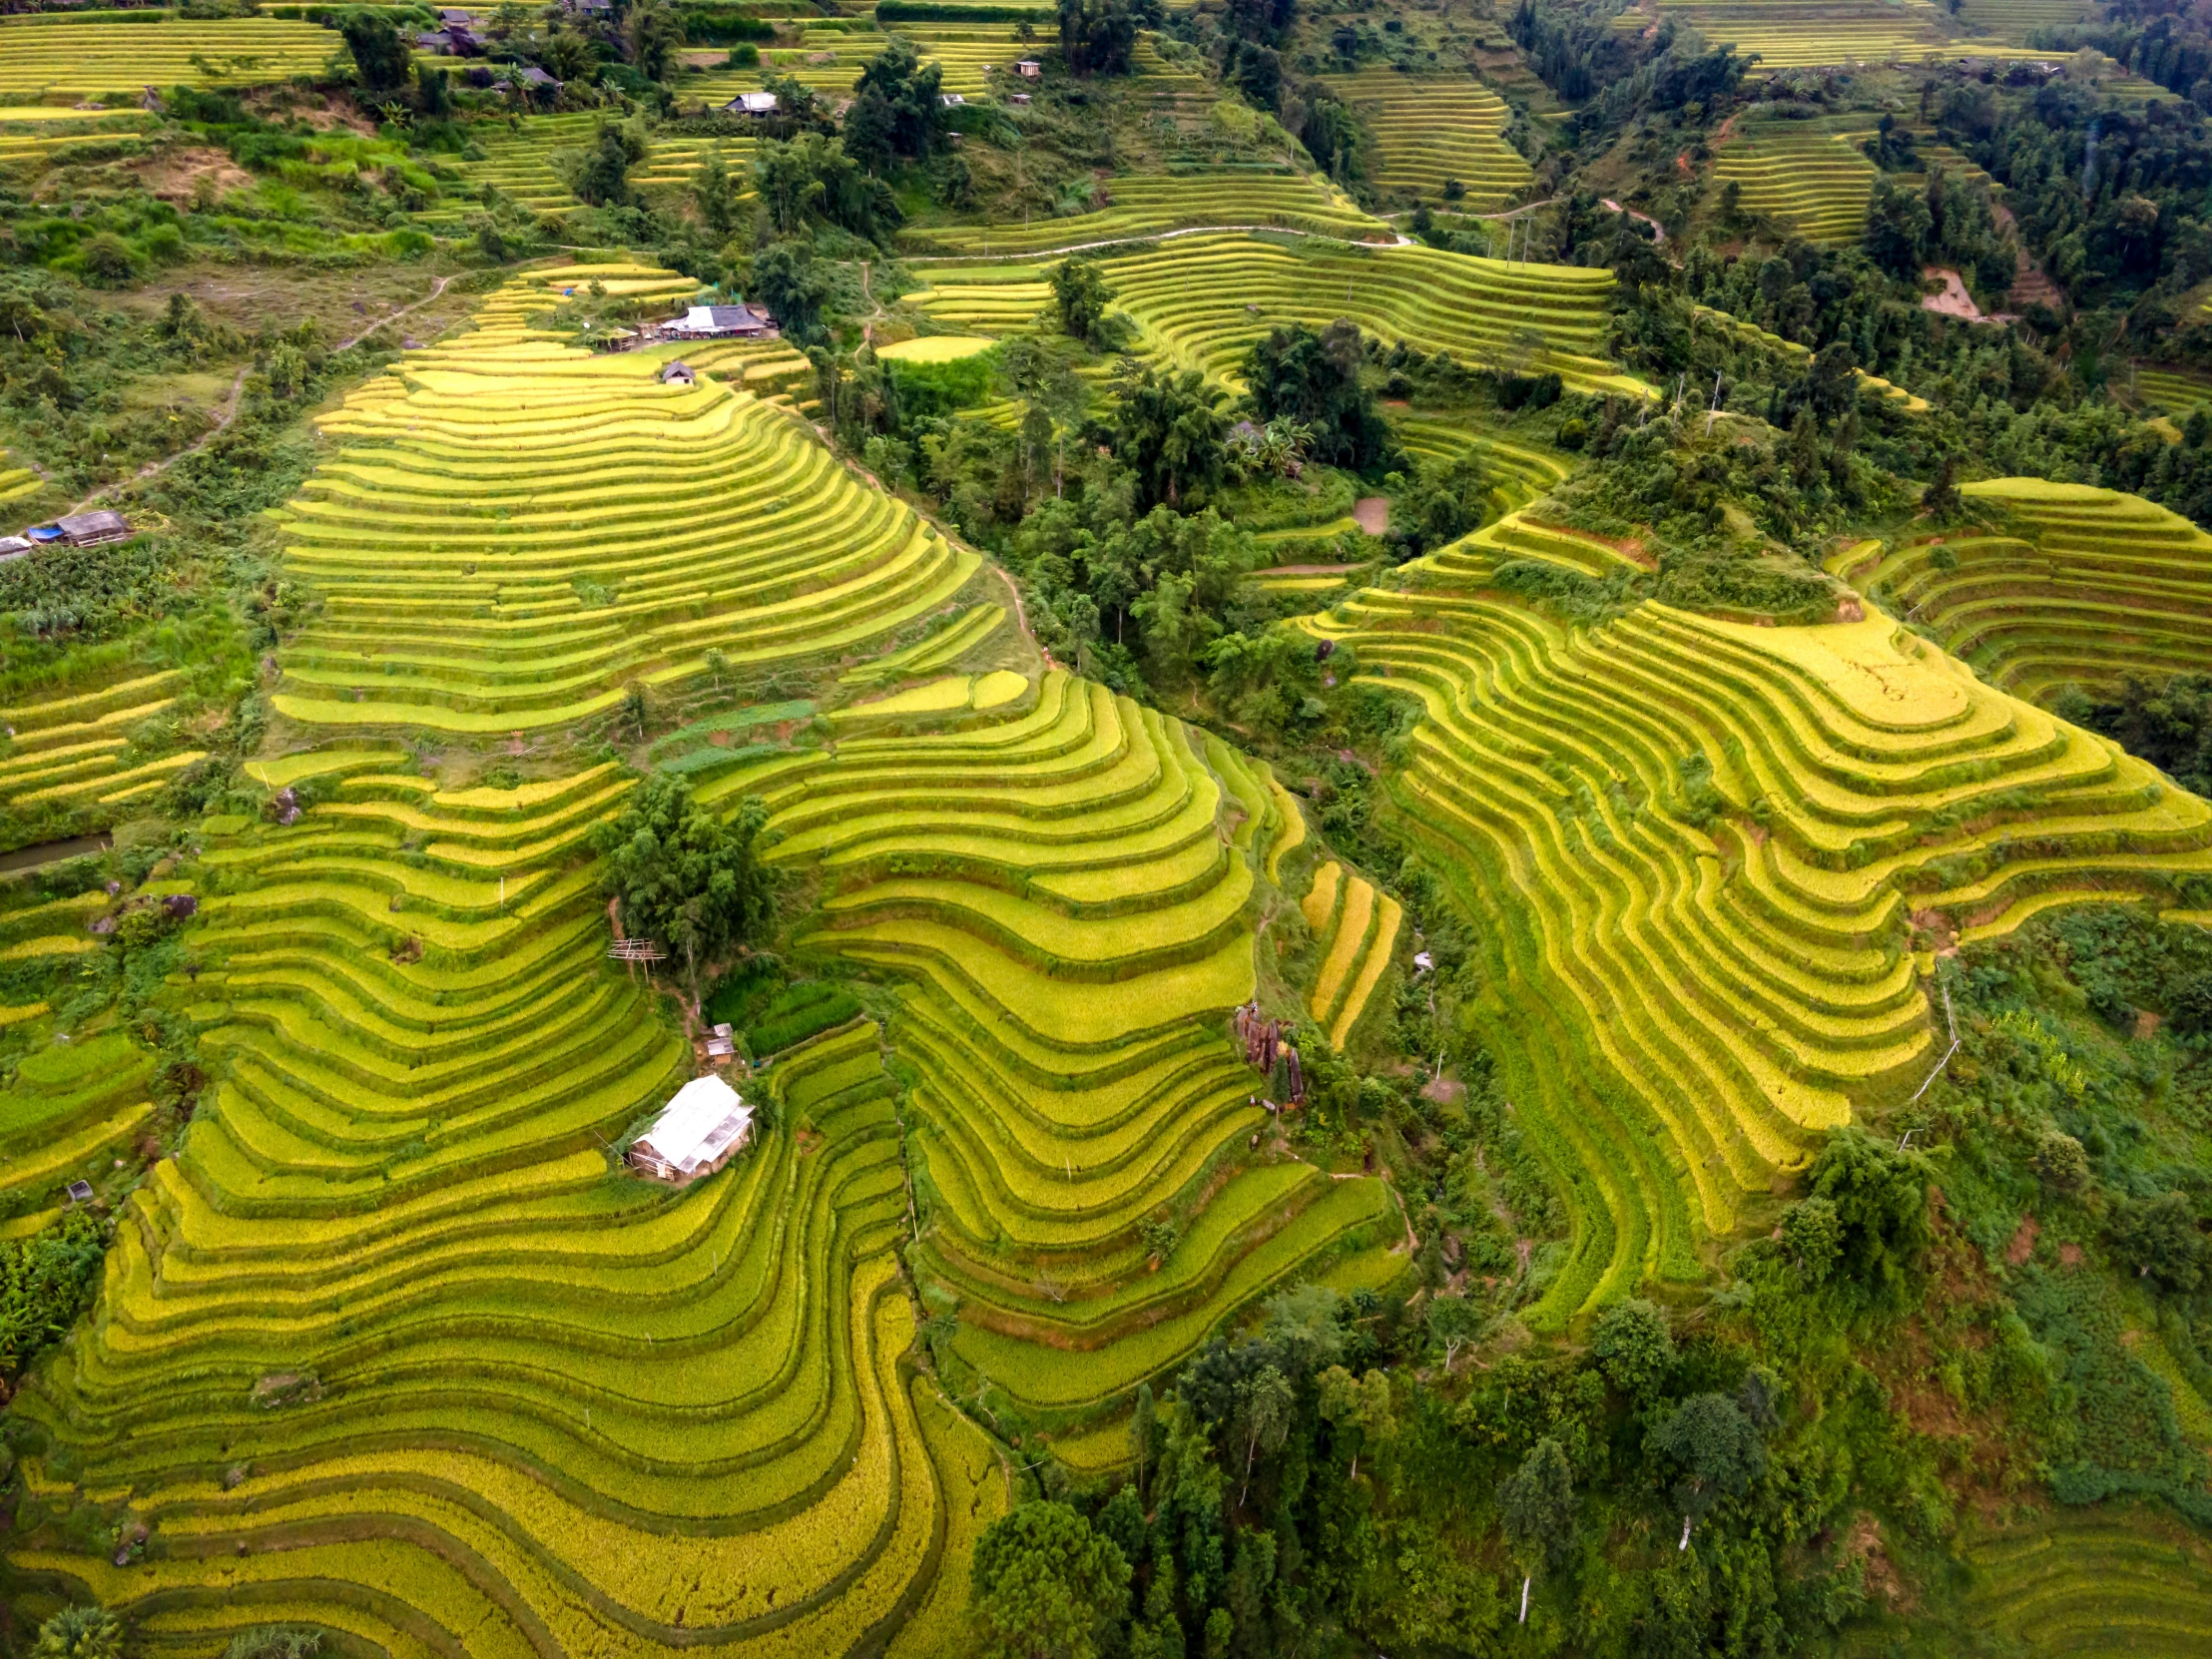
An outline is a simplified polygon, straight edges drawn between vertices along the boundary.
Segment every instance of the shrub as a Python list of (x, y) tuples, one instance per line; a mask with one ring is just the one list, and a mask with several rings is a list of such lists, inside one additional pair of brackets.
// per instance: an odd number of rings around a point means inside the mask
[(1589, 1351), (1610, 1382), (1631, 1398), (1642, 1398), (1654, 1391), (1674, 1365), (1675, 1347), (1661, 1311), (1648, 1300), (1632, 1299), (1610, 1307), (1598, 1321)]
[(34, 1659), (122, 1659), (124, 1630), (116, 1616), (104, 1606), (70, 1606), (46, 1620), (31, 1651)]

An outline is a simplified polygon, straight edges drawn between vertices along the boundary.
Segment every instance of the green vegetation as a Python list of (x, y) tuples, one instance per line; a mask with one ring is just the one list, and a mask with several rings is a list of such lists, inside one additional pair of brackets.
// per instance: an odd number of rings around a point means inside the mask
[[(2072, 0), (1453, 8), (915, 0), (845, 16), (710, 3), (483, 13), (191, 0), (183, 9), (0, 18), (0, 1652), (885, 1654), (1941, 1654), (2194, 1651), (2212, 1590), (2212, 1214), (2203, 1165), (2212, 1008), (2212, 708), (2199, 613), (2212, 491), (2206, 176), (2212, 52), (2184, 18), (2092, 17)], [(713, 1073), (752, 1109), (720, 1168), (678, 1180), (646, 1140), (673, 1095)], [(72, 547), (50, 523), (112, 505), (125, 535)]]

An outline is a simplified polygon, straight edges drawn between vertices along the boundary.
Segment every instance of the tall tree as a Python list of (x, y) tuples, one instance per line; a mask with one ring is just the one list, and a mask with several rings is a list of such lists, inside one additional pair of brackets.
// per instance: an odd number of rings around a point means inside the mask
[(1540, 1566), (1558, 1564), (1573, 1540), (1575, 1501), (1570, 1463), (1560, 1442), (1547, 1436), (1538, 1440), (1514, 1472), (1500, 1484), (1497, 1495), (1505, 1534), (1516, 1561), (1525, 1569), (1519, 1620), (1525, 1624), (1532, 1578)]
[(341, 16), (338, 29), (354, 62), (361, 90), (372, 95), (392, 94), (406, 86), (412, 73), (411, 48), (385, 12), (352, 9)]
[(595, 833), (595, 848), (606, 857), (605, 888), (615, 897), (625, 930), (668, 946), (683, 957), (695, 989), (701, 968), (758, 937), (770, 918), (774, 880), (757, 855), (767, 811), (758, 798), (747, 797), (727, 824), (693, 801), (687, 782), (679, 777), (657, 772), (634, 791), (622, 814)]
[(1096, 1533), (1076, 1510), (1063, 1503), (1031, 1500), (991, 1523), (977, 1542), (971, 1565), (971, 1605), (980, 1659), (1098, 1659), (1108, 1630), (1126, 1614), (1131, 1568), (1113, 1541)]

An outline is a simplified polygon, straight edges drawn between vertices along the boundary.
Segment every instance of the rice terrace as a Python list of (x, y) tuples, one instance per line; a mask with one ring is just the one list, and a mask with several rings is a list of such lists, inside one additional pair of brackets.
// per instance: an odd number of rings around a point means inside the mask
[(23, 0), (0, 18), (0, 1659), (603, 1659), (670, 1652), (887, 1659), (2177, 1657), (2212, 1648), (2212, 34), (2197, 11), (2096, 0), (556, 0), (547, 6)]

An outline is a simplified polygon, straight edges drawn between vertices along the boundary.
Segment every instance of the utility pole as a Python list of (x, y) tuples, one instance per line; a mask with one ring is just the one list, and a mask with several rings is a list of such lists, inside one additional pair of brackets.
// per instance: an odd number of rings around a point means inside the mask
[(1716, 370), (1714, 389), (1705, 430), (1709, 436), (1718, 413), (1720, 398), (1721, 372)]

